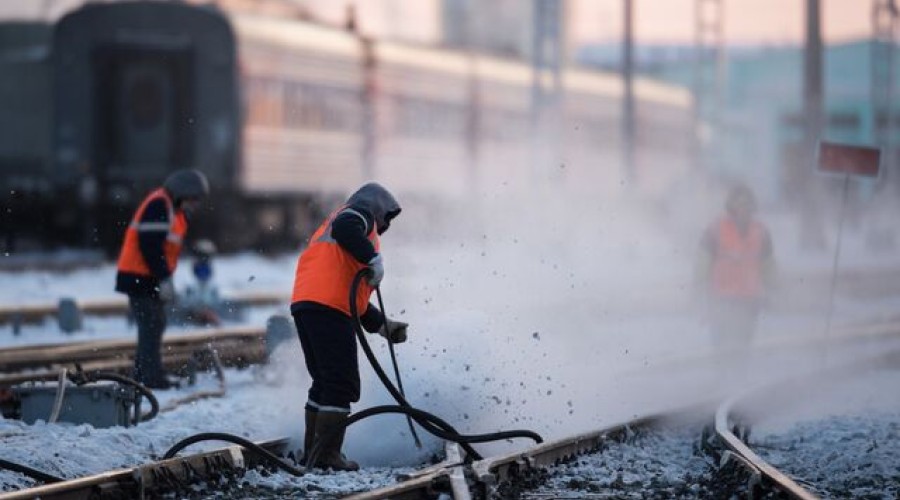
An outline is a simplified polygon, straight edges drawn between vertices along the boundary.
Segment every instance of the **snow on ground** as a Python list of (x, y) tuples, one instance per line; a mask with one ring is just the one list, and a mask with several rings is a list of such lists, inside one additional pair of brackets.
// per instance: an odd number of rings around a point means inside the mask
[[(585, 200), (572, 210), (570, 200), (554, 199), (515, 207), (480, 207), (498, 219), (473, 219), (471, 210), (449, 211), (427, 216), (406, 211), (382, 242), (388, 274), (382, 286), (388, 314), (410, 322), (410, 341), (397, 348), (408, 398), (414, 405), (442, 416), (465, 434), (515, 428), (530, 428), (551, 439), (610, 425), (642, 414), (716, 397), (733, 386), (722, 378), (723, 366), (709, 362), (710, 344), (705, 326), (691, 306), (690, 273), (699, 233), (691, 231), (675, 238), (678, 230), (595, 200)], [(0, 421), (0, 458), (19, 461), (52, 473), (76, 475), (147, 462), (183, 437), (201, 431), (229, 431), (257, 440), (286, 435), (301, 440), (302, 412), (308, 381), (297, 340), (282, 345), (263, 377), (250, 371), (227, 371), (228, 397), (197, 402), (130, 429), (95, 429), (61, 423), (26, 426), (14, 421)], [(389, 466), (417, 467), (441, 446), (435, 439), (425, 436), (425, 449), (415, 449), (402, 416), (380, 416), (350, 427), (344, 452), (368, 468), (357, 484), (389, 476), (382, 469)], [(36, 271), (3, 274), (0, 303), (55, 302), (59, 297), (112, 298), (115, 268), (111, 265), (59, 274)], [(223, 292), (291, 290), (296, 254), (270, 258), (250, 254), (217, 258), (214, 276)], [(795, 309), (776, 303), (762, 319), (756, 344), (823, 331), (822, 299), (828, 292), (820, 289), (813, 308)], [(18, 338), (8, 326), (0, 326), (0, 345), (134, 336), (134, 328), (117, 318), (89, 319), (88, 332), (65, 337), (52, 322), (26, 327)], [(834, 323), (854, 322), (897, 310), (897, 297), (865, 300), (839, 294)], [(790, 352), (773, 361), (761, 355), (748, 378), (770, 379), (817, 364), (806, 353)], [(363, 395), (357, 409), (391, 402), (362, 359)], [(793, 264), (804, 260), (779, 234), (774, 235), (782, 269), (789, 273)], [(288, 490), (303, 486), (282, 474), (254, 477), (252, 484), (283, 485)], [(476, 446), (485, 455), (531, 445), (526, 440)], [(190, 280), (188, 259), (176, 275), (176, 287), (183, 288)], [(19, 487), (27, 484), (19, 477), (0, 470), (0, 482)], [(273, 309), (257, 309), (247, 322), (261, 326)], [(369, 336), (384, 365), (388, 359), (382, 338)], [(812, 270), (826, 277), (830, 263), (824, 256)], [(864, 254), (848, 251), (847, 262), (865, 264)]]
[[(71, 478), (97, 473), (110, 469), (127, 468), (158, 459), (176, 442), (190, 435), (211, 430), (236, 434), (256, 441), (280, 437), (290, 430), (295, 436), (302, 432), (302, 400), (294, 386), (263, 384), (257, 370), (226, 370), (229, 397), (196, 402), (159, 415), (155, 419), (130, 428), (117, 427), (98, 430), (89, 425), (49, 424), (42, 421), (30, 426), (13, 420), (0, 420), (0, 435), (3, 445), (0, 457), (30, 466), (54, 475)], [(394, 483), (393, 475), (411, 470), (406, 468), (392, 469), (382, 467), (369, 467), (358, 473), (337, 475), (329, 474), (311, 474), (298, 479), (282, 474), (267, 477), (257, 474), (249, 479), (257, 478), (260, 487), (335, 491), (349, 493)], [(200, 381), (197, 387), (158, 392), (162, 407), (169, 400), (186, 395), (196, 390), (211, 389), (217, 385), (210, 377)], [(0, 490), (8, 491), (29, 486), (32, 481), (20, 475), (0, 470)], [(191, 446), (181, 454), (222, 447), (227, 443), (209, 442)], [(284, 412), (294, 415), (288, 429), (277, 425), (286, 423)]]

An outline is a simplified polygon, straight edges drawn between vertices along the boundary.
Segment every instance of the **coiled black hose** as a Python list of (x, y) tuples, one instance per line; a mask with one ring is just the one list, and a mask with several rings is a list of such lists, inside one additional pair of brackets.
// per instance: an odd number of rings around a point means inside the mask
[[(97, 371), (84, 371), (80, 365), (76, 362), (76, 370), (67, 374), (68, 380), (78, 386), (103, 380), (116, 382), (133, 387), (142, 395), (147, 398), (151, 406), (150, 412), (134, 419), (132, 423), (145, 422), (155, 418), (159, 412), (160, 407), (158, 400), (150, 389), (141, 383), (133, 379), (113, 372)], [(47, 375), (41, 374), (29, 379), (23, 379), (24, 382), (30, 381), (35, 382), (47, 380)]]
[(294, 467), (284, 462), (281, 458), (262, 447), (244, 438), (232, 434), (211, 432), (209, 433), (202, 433), (191, 436), (180, 441), (170, 448), (163, 457), (164, 460), (171, 459), (181, 450), (197, 442), (214, 440), (230, 442), (239, 445), (263, 458), (268, 462), (284, 471), (296, 476), (301, 476), (305, 473), (305, 469)]
[(40, 481), (46, 484), (58, 483), (64, 481), (65, 479), (44, 472), (21, 464), (1, 459), (0, 460), (0, 468), (10, 470), (24, 475)]
[(131, 378), (112, 372), (97, 371), (91, 372), (84, 372), (79, 365), (76, 365), (77, 370), (69, 375), (69, 379), (77, 385), (83, 385), (89, 383), (103, 380), (117, 382), (121, 384), (131, 386), (147, 399), (151, 406), (150, 412), (134, 419), (133, 423), (145, 422), (153, 419), (158, 415), (160, 407), (158, 400), (150, 389), (141, 383)]
[[(85, 372), (80, 365), (76, 365), (76, 371), (68, 374), (67, 378), (73, 383), (79, 386), (94, 382), (103, 380), (116, 382), (133, 387), (149, 400), (152, 410), (147, 414), (141, 416), (139, 421), (143, 422), (153, 419), (159, 413), (159, 404), (157, 399), (150, 389), (133, 379), (115, 373), (98, 371), (92, 372)], [(47, 484), (62, 482), (64, 479), (15, 462), (0, 459), (0, 468), (17, 472)], [(43, 377), (35, 377), (33, 381), (41, 381)], [(133, 423), (137, 423), (137, 418)]]

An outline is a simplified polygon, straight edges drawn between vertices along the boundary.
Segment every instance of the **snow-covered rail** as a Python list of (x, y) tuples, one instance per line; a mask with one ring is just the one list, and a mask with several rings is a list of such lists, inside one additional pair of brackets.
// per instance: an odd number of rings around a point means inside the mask
[[(745, 415), (755, 413), (760, 414), (759, 410), (754, 411), (765, 399), (767, 405), (772, 405), (773, 394), (777, 394), (776, 398), (790, 398), (807, 392), (810, 386), (826, 384), (832, 381), (867, 372), (878, 366), (897, 366), (899, 351), (895, 349), (883, 352), (875, 356), (855, 361), (833, 368), (820, 371), (810, 375), (751, 390), (731, 397), (720, 405), (716, 413), (715, 430), (721, 442), (728, 450), (739, 458), (738, 462), (746, 468), (750, 473), (763, 479), (763, 486), (777, 490), (790, 498), (801, 500), (817, 500), (819, 497), (790, 476), (773, 466), (756, 453), (747, 442), (747, 431)], [(786, 401), (777, 401), (776, 407), (786, 405)]]
[[(49, 303), (0, 305), (0, 324), (13, 323), (17, 324), (38, 322), (46, 318), (58, 316), (61, 303)], [(265, 306), (286, 303), (288, 298), (283, 291), (235, 292), (222, 299), (225, 303), (243, 307)], [(125, 315), (128, 311), (128, 303), (125, 298), (117, 298), (113, 299), (99, 299), (80, 301), (75, 300), (78, 310), (87, 315)]]
[[(137, 340), (128, 339), (33, 345), (0, 349), (0, 387), (40, 378), (55, 379), (60, 368), (73, 368), (77, 362), (85, 371), (96, 370), (118, 371), (131, 369)], [(199, 331), (194, 333), (169, 336), (163, 340), (163, 360), (167, 369), (174, 370), (181, 369), (195, 358), (196, 353), (211, 349), (216, 351), (224, 366), (244, 366), (261, 362), (266, 359), (265, 328), (242, 326)], [(19, 373), (28, 370), (27, 374)]]
[(798, 484), (794, 480), (766, 462), (761, 458), (737, 436), (730, 426), (732, 423), (731, 414), (735, 399), (729, 399), (717, 409), (715, 425), (716, 433), (726, 447), (741, 459), (737, 461), (756, 477), (765, 477), (773, 486), (787, 495), (791, 498), (801, 500), (817, 500), (818, 498)]
[[(578, 491), (587, 499), (593, 493), (612, 491), (624, 494), (634, 494), (642, 488), (654, 488), (686, 498), (709, 498), (712, 493), (746, 487), (746, 476), (736, 482), (720, 472), (717, 461), (698, 455), (697, 437), (701, 434), (693, 427), (686, 431), (669, 432), (664, 424), (678, 419), (668, 413), (633, 421), (541, 445), (519, 452), (467, 463), (454, 446), (448, 446), (448, 458), (439, 464), (408, 475), (401, 482), (354, 495), (355, 500), (383, 498), (432, 498), (442, 495), (451, 495), (455, 498), (495, 498), (512, 490), (522, 499), (538, 499)], [(106, 491), (114, 486), (99, 486), (108, 480), (132, 488), (146, 480), (134, 478), (138, 470), (151, 471), (148, 485), (125, 491), (123, 498), (138, 498), (143, 490), (149, 497), (167, 488), (172, 492), (184, 487), (190, 477), (201, 481), (205, 476), (196, 472), (208, 470), (221, 476), (251, 470), (255, 463), (240, 448), (230, 447), (221, 452), (224, 458), (202, 459), (195, 465), (193, 456), (175, 460), (161, 468), (156, 464), (100, 474), (73, 481), (90, 491)], [(62, 346), (58, 352), (45, 352), (48, 346), (16, 348), (0, 352), (0, 362), (15, 363), (21, 353), (44, 354), (43, 363), (63, 355), (90, 357), (91, 352), (128, 356), (134, 350), (133, 342), (116, 341)], [(759, 465), (736, 436), (731, 439), (720, 433), (736, 463), (746, 464), (753, 478), (766, 477), (762, 486), (771, 487), (780, 471)], [(235, 351), (246, 356), (250, 342), (264, 355), (263, 332), (248, 328), (216, 333), (223, 342), (228, 338), (240, 339)], [(856, 328), (856, 337), (869, 340), (889, 338), (898, 335), (898, 325), (887, 324)], [(729, 430), (732, 404), (717, 417), (717, 429)], [(180, 335), (167, 340), (183, 343), (172, 351), (189, 353), (194, 347)], [(810, 499), (815, 498), (795, 483), (799, 490), (792, 494), (789, 486), (776, 487), (796, 498)], [(713, 414), (711, 408), (702, 408), (694, 421), (711, 421)], [(636, 473), (607, 473), (637, 462)], [(674, 474), (664, 467), (668, 461), (687, 465)], [(0, 499), (35, 497), (24, 490), (16, 493), (24, 496), (0, 495)], [(110, 360), (130, 368), (130, 360), (125, 357)], [(239, 457), (245, 465), (239, 468), (228, 457)], [(867, 359), (854, 365), (870, 367), (873, 360)], [(601, 470), (607, 477), (601, 478), (589, 470)], [(179, 469), (184, 476), (172, 476), (170, 471)], [(39, 493), (42, 498), (55, 498), (48, 493)], [(220, 469), (202, 469), (212, 465), (221, 465)], [(39, 488), (60, 488), (59, 484)], [(207, 339), (199, 345), (208, 345), (211, 340)], [(543, 484), (529, 491), (537, 483)], [(55, 378), (57, 372), (48, 372)]]
[(637, 429), (654, 425), (662, 419), (663, 414), (640, 419), (591, 432), (551, 442), (541, 444), (523, 452), (519, 452), (496, 457), (487, 458), (474, 463), (472, 469), (477, 483), (475, 487), (478, 498), (490, 498), (497, 495), (498, 491), (511, 483), (525, 481), (536, 469), (557, 464), (583, 454), (596, 452), (602, 449), (605, 444), (611, 441), (621, 440), (625, 435)]
[[(85, 500), (99, 498), (156, 498), (166, 493), (190, 490), (191, 485), (201, 481), (216, 481), (222, 477), (239, 475), (243, 471), (261, 464), (255, 454), (247, 453), (238, 445), (221, 449), (149, 463), (141, 466), (105, 472), (94, 475), (26, 489), (0, 495), (0, 500), (50, 499)], [(285, 438), (256, 443), (276, 455), (283, 455), (290, 441)]]

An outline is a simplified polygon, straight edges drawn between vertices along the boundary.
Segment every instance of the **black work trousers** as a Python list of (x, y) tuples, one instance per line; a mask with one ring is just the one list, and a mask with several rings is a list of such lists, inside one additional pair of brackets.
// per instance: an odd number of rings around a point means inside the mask
[(137, 325), (138, 331), (138, 339), (135, 358), (134, 379), (146, 385), (157, 386), (165, 379), (161, 356), (161, 344), (166, 325), (164, 302), (159, 298), (146, 295), (129, 295), (129, 303), (132, 315)]
[(339, 311), (323, 308), (297, 311), (293, 313), (308, 372), (313, 382), (309, 390), (306, 408), (313, 411), (324, 411), (350, 413), (350, 404), (360, 399), (360, 379), (357, 354), (357, 343), (351, 318)]

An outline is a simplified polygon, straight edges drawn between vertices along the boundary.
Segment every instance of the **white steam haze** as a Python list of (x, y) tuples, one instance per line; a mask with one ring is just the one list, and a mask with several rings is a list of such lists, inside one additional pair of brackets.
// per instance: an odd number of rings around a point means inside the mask
[[(720, 215), (724, 190), (684, 187), (664, 198), (648, 199), (620, 185), (611, 196), (589, 196), (586, 188), (571, 189), (550, 181), (540, 189), (516, 188), (504, 183), (464, 199), (425, 205), (399, 197), (404, 210), (381, 240), (387, 271), (382, 287), (388, 315), (410, 322), (410, 341), (396, 347), (408, 399), (416, 407), (437, 414), (464, 433), (484, 433), (512, 429), (532, 429), (549, 440), (595, 429), (654, 412), (714, 400), (734, 389), (821, 367), (826, 354), (819, 349), (790, 347), (801, 337), (823, 338), (832, 250), (807, 255), (797, 250), (796, 221), (792, 214), (764, 206), (760, 218), (770, 226), (779, 268), (779, 286), (762, 315), (753, 346), (777, 345), (757, 354), (732, 353), (717, 362), (712, 359), (709, 335), (693, 291), (692, 274), (702, 228)], [(422, 452), (414, 448), (403, 416), (376, 416), (351, 427), (345, 447), (347, 454), (367, 465), (410, 464), (436, 450), (436, 441), (419, 428), (419, 435), (431, 444)], [(838, 286), (835, 325), (889, 317), (899, 303), (895, 297), (850, 296)], [(874, 274), (898, 264), (892, 255), (871, 257), (852, 230), (847, 230), (842, 267)], [(299, 413), (308, 383), (296, 342), (289, 357), (291, 383), (299, 388), (280, 428), (300, 436)], [(392, 402), (360, 351), (363, 395), (355, 410)], [(877, 353), (885, 344), (828, 349), (830, 363)], [(531, 445), (527, 440), (474, 446), (485, 455)], [(369, 337), (386, 371), (391, 373), (387, 351), (380, 336)]]
[[(690, 277), (701, 229), (720, 211), (722, 192), (707, 195), (684, 186), (664, 203), (626, 197), (576, 196), (547, 186), (540, 194), (502, 186), (472, 200), (450, 200), (429, 209), (398, 193), (405, 210), (382, 240), (387, 272), (383, 288), (388, 313), (411, 323), (409, 342), (396, 346), (409, 400), (416, 406), (439, 415), (463, 432), (478, 433), (517, 428), (533, 429), (549, 440), (599, 428), (663, 409), (714, 399), (742, 381), (761, 382), (818, 366), (825, 355), (821, 349), (805, 352), (790, 345), (797, 337), (822, 336), (832, 255), (827, 250), (811, 255), (797, 251), (796, 218), (767, 204), (760, 215), (771, 227), (783, 285), (763, 315), (753, 346), (773, 346), (754, 355), (743, 374), (735, 374), (740, 352), (717, 364), (709, 359), (710, 341), (691, 298)], [(227, 370), (228, 394), (224, 399), (196, 402), (135, 428), (92, 429), (63, 423), (29, 426), (13, 420), (0, 421), (0, 434), (7, 436), (2, 457), (54, 473), (80, 475), (146, 462), (184, 437), (199, 432), (232, 432), (257, 441), (289, 434), (300, 443), (303, 433), (303, 408), (309, 383), (297, 340), (282, 347), (264, 377)], [(870, 254), (861, 232), (848, 225), (841, 269), (862, 270), (884, 288), (860, 294), (849, 280), (837, 290), (835, 324), (891, 319), (899, 308), (892, 272), (900, 263), (894, 254)], [(36, 271), (3, 274), (2, 303), (52, 302), (61, 297), (97, 298), (113, 296), (114, 264), (68, 273)], [(377, 416), (351, 427), (344, 452), (368, 466), (420, 463), (439, 447), (420, 429), (426, 449), (415, 450), (403, 416)], [(272, 259), (247, 254), (217, 258), (214, 278), (226, 296), (232, 291), (275, 290), (291, 293), (296, 253)], [(0, 343), (10, 345), (135, 336), (134, 327), (120, 318), (86, 318), (86, 330), (68, 337), (51, 322), (25, 327), (17, 338), (8, 326), (0, 326)], [(360, 354), (363, 395), (355, 410), (392, 402)], [(890, 344), (874, 340), (857, 346), (841, 345), (828, 351), (831, 364), (885, 350)], [(484, 455), (531, 446), (525, 439), (475, 447)], [(386, 345), (379, 336), (368, 337), (389, 373)], [(187, 261), (174, 276), (179, 290), (192, 280)], [(859, 386), (875, 395), (897, 389), (875, 382)], [(272, 309), (255, 311), (247, 320), (261, 326)], [(61, 444), (81, 450), (76, 464), (70, 454), (55, 453)], [(336, 484), (353, 480), (346, 474), (325, 477)], [(165, 400), (193, 391), (189, 388), (160, 396)], [(210, 442), (191, 449), (222, 447), (222, 443)], [(171, 327), (166, 336), (177, 336), (186, 329)], [(392, 482), (391, 472), (382, 472), (379, 480)], [(0, 474), (0, 481), (20, 481)]]
[[(798, 251), (796, 216), (765, 202), (759, 216), (771, 229), (782, 285), (763, 313), (753, 347), (774, 346), (755, 354), (739, 373), (741, 352), (713, 363), (709, 337), (691, 293), (691, 274), (702, 228), (721, 213), (723, 190), (706, 191), (686, 181), (657, 198), (606, 185), (606, 195), (589, 196), (590, 182), (574, 189), (547, 182), (540, 190), (497, 183), (470, 197), (426, 204), (398, 192), (404, 211), (381, 240), (387, 272), (382, 288), (388, 313), (410, 323), (410, 341), (396, 347), (409, 401), (417, 407), (436, 414), (467, 434), (530, 428), (550, 440), (603, 427), (652, 412), (715, 399), (741, 382), (757, 383), (818, 367), (826, 354), (821, 348), (804, 351), (789, 344), (801, 337), (823, 337), (833, 249), (810, 254)], [(277, 360), (262, 379), (228, 372), (229, 395), (223, 399), (196, 403), (134, 429), (98, 430), (85, 439), (81, 429), (59, 424), (20, 427), (10, 420), (3, 424), (21, 436), (16, 452), (3, 456), (44, 469), (85, 474), (146, 461), (149, 449), (157, 454), (189, 434), (206, 431), (235, 432), (255, 440), (294, 435), (299, 446), (303, 432), (303, 408), (309, 383), (297, 340), (279, 350)], [(865, 230), (846, 225), (841, 269), (881, 278), (863, 287), (839, 280), (835, 325), (891, 319), (898, 309), (895, 273), (900, 261), (894, 253), (873, 253), (865, 247)], [(415, 450), (403, 416), (376, 416), (351, 427), (344, 452), (368, 466), (420, 463), (440, 446), (419, 428), (426, 449)], [(60, 297), (113, 297), (114, 264), (102, 268), (63, 273), (37, 271), (4, 274), (3, 303), (53, 302)], [(214, 277), (225, 295), (236, 290), (279, 290), (290, 294), (297, 253), (271, 259), (248, 254), (218, 258)], [(13, 337), (7, 325), (0, 332), (3, 345), (134, 336), (134, 329), (119, 318), (86, 318), (87, 331), (70, 337), (60, 333), (52, 322), (23, 328), (22, 336)], [(115, 436), (117, 455), (97, 453), (97, 460), (74, 472), (66, 456), (54, 457), (52, 440), (70, 439), (91, 454), (104, 446), (104, 436)], [(360, 352), (363, 392), (355, 410), (392, 402)], [(893, 346), (874, 340), (859, 346), (837, 346), (826, 353), (831, 363), (864, 356)], [(474, 447), (484, 455), (531, 446), (526, 439)], [(391, 372), (385, 343), (379, 336), (368, 337), (387, 372)], [(183, 262), (175, 277), (179, 289), (191, 281), (188, 262)], [(270, 310), (255, 312), (248, 321), (262, 327)], [(829, 241), (833, 241), (836, 219), (834, 210), (827, 212)], [(896, 388), (862, 384), (875, 395)], [(184, 328), (171, 327), (166, 336), (178, 335)]]

